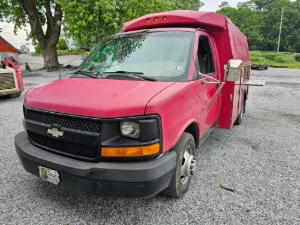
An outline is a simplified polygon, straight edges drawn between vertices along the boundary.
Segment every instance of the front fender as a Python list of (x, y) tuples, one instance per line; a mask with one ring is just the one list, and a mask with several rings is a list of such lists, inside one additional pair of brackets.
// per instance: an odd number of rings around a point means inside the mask
[(161, 118), (162, 125), (163, 143), (163, 152), (167, 152), (176, 145), (182, 134), (188, 126), (192, 123), (197, 123), (198, 127), (198, 131), (200, 130), (199, 123), (199, 119), (201, 116), (201, 109), (198, 104), (197, 97), (198, 85), (194, 82), (184, 82), (180, 83), (177, 83), (171, 86), (167, 89), (153, 98), (148, 104), (146, 108), (145, 115), (155, 114), (159, 114)]

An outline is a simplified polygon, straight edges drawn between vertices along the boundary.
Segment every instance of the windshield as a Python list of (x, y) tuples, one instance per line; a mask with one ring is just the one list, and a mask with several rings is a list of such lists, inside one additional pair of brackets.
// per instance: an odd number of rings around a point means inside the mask
[(166, 31), (164, 32), (144, 32), (114, 36), (109, 38), (98, 45), (91, 53), (81, 65), (78, 70), (84, 73), (99, 75), (104, 78), (108, 76), (111, 73), (121, 72), (126, 73), (138, 73), (157, 80), (170, 81), (187, 80), (187, 72), (189, 68), (193, 41), (194, 33), (190, 32), (174, 31)]

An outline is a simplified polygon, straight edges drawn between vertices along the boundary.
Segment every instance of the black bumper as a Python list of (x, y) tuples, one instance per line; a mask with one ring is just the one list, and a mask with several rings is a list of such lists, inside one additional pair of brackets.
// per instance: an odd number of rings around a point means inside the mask
[(32, 145), (27, 138), (24, 131), (15, 136), (15, 145), (18, 156), (25, 170), (39, 177), (39, 171), (38, 166), (43, 166), (58, 171), (61, 182), (57, 185), (68, 189), (93, 195), (109, 197), (128, 198), (133, 198), (150, 197), (164, 190), (170, 183), (174, 169), (176, 165), (176, 158), (177, 156), (175, 152), (171, 152), (159, 158), (147, 161), (139, 162), (101, 162), (97, 163), (85, 162), (64, 157), (45, 151)]

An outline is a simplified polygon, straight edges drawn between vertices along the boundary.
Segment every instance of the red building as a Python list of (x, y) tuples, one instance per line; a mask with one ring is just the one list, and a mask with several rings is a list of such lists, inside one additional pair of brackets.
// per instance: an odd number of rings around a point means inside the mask
[(13, 55), (18, 61), (19, 58), (19, 54), (21, 54), (21, 52), (12, 45), (2, 37), (0, 35), (0, 60), (3, 60), (5, 56)]

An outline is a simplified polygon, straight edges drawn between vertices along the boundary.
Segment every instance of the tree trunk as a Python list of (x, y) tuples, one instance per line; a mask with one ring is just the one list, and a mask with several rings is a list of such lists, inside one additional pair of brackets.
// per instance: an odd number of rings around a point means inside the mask
[(44, 69), (49, 68), (47, 67), (54, 68), (58, 68), (59, 66), (57, 51), (56, 45), (51, 45), (47, 44), (45, 45), (41, 45), (41, 49), (44, 61)]
[[(54, 0), (51, 0), (37, 1), (45, 6), (43, 10), (36, 6), (41, 6), (38, 5), (36, 0), (19, 0), (19, 1), (28, 17), (29, 22), (31, 27), (31, 32), (39, 43), (40, 45), (44, 61), (44, 68), (50, 67), (51, 69), (58, 68), (59, 65), (56, 45), (58, 41), (60, 36), (61, 28), (60, 22), (62, 19), (63, 13), (59, 4), (53, 4)], [(45, 34), (43, 30), (44, 19), (46, 19), (47, 24), (47, 28)], [(45, 13), (45, 17), (41, 18), (42, 13)], [(52, 5), (55, 7), (51, 9)]]

